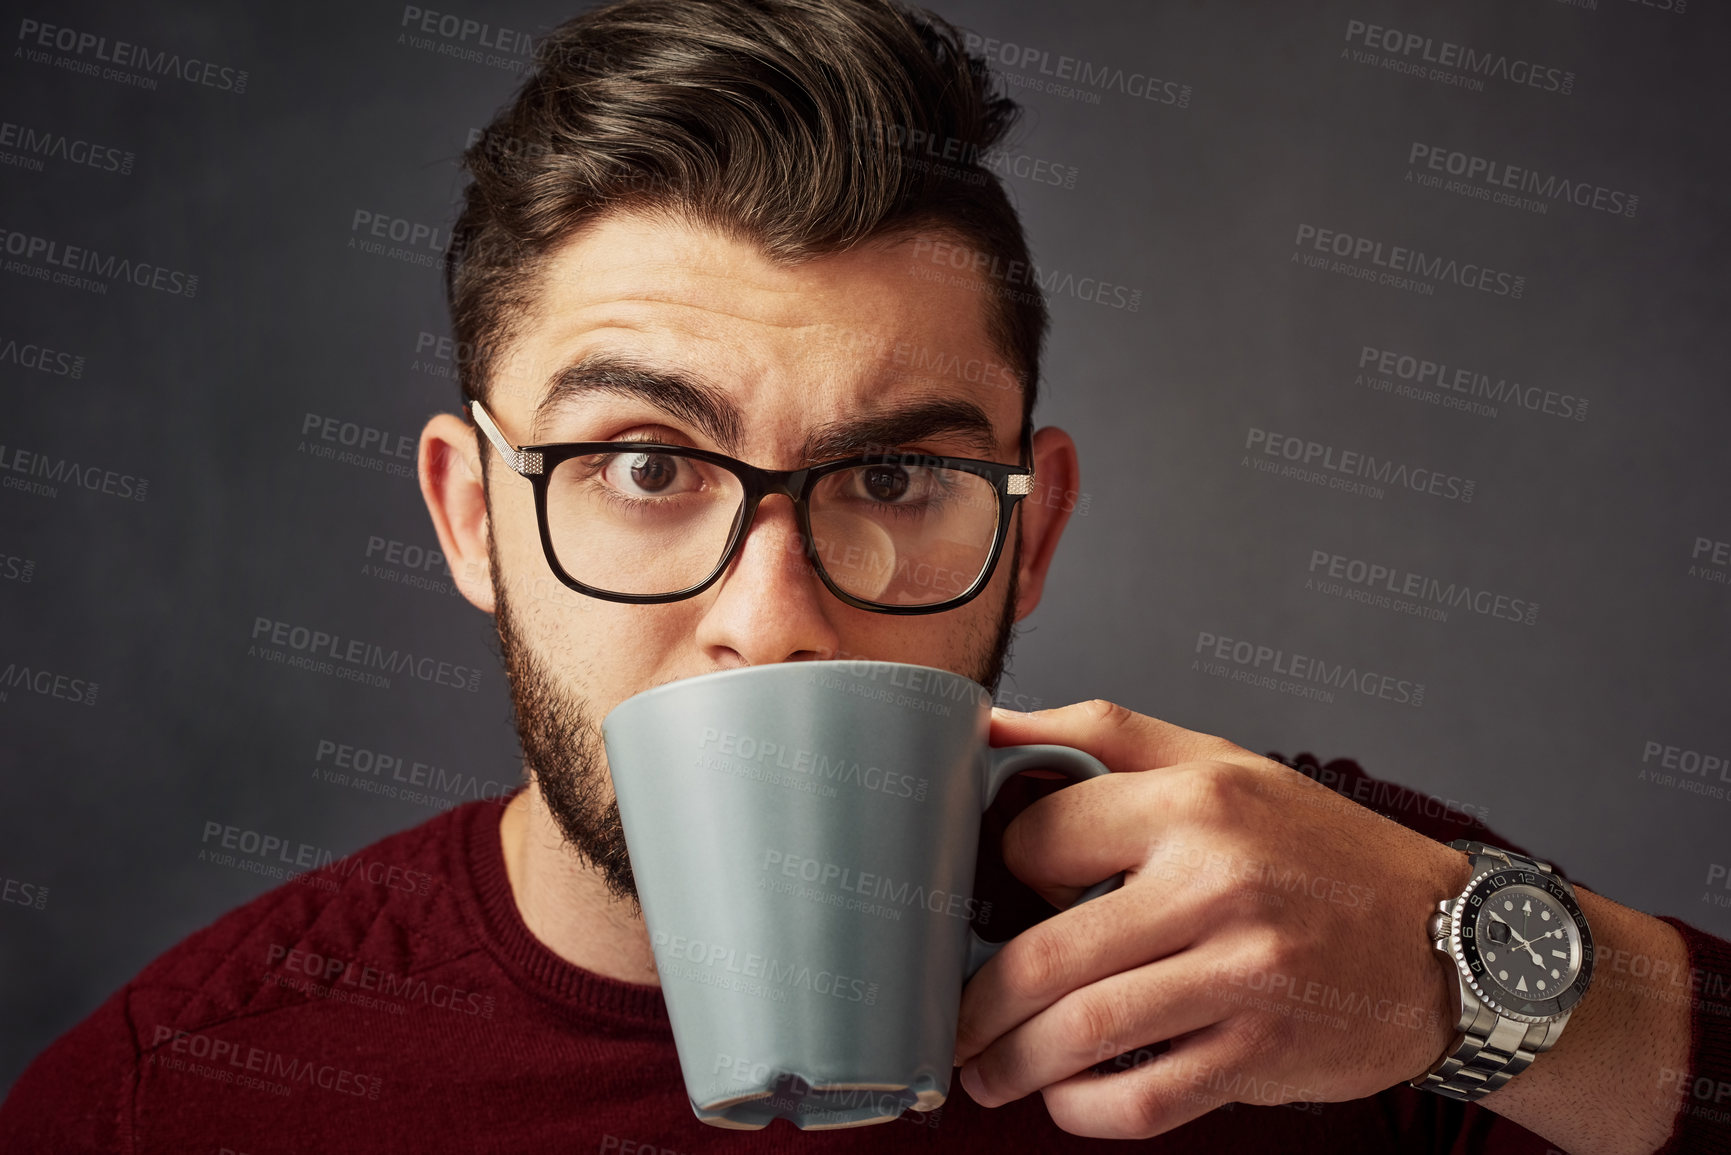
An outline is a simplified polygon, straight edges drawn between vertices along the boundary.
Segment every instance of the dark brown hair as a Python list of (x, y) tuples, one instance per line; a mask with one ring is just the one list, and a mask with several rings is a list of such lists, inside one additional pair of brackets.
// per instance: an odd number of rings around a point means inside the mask
[[(623, 0), (569, 19), (541, 41), (523, 87), (463, 155), (472, 179), (446, 255), (446, 292), (458, 347), (482, 352), (461, 359), (460, 382), (465, 398), (484, 398), (492, 355), (514, 340), (513, 322), (526, 313), (544, 259), (582, 227), (617, 209), (668, 212), (757, 244), (770, 258), (794, 263), (878, 238), (928, 230), (953, 235), (1001, 268), (1032, 269), (1019, 219), (995, 173), (978, 162), (1002, 141), (1020, 109), (995, 89), (985, 62), (966, 53), (959, 32), (940, 18), (884, 0)], [(987, 294), (987, 332), (1023, 384), (1023, 431), (1033, 408), (1048, 311), (1031, 274)]]

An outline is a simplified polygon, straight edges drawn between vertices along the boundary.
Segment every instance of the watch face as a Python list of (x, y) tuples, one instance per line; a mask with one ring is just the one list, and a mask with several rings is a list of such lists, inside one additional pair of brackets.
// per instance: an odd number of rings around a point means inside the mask
[(1468, 887), (1456, 925), (1457, 950), (1474, 990), (1500, 1012), (1533, 1022), (1553, 1018), (1574, 1006), (1584, 992), (1592, 969), (1592, 946), (1585, 920), (1571, 894), (1554, 878), (1512, 868), (1483, 876)]
[(1534, 887), (1519, 885), (1499, 890), (1477, 910), (1476, 926), (1480, 957), (1484, 960), (1486, 976), (1511, 998), (1523, 1001), (1555, 996), (1573, 982), (1581, 966), (1581, 937), (1571, 918), (1548, 894)]

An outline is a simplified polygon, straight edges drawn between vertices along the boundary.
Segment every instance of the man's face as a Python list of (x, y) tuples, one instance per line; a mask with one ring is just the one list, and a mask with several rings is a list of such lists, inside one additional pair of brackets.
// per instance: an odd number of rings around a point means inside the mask
[[(847, 454), (824, 449), (859, 434), (871, 445), (1011, 463), (1019, 460), (1022, 390), (985, 330), (988, 282), (929, 260), (932, 239), (883, 242), (793, 266), (776, 265), (749, 244), (694, 226), (617, 215), (599, 222), (552, 255), (509, 356), (494, 368), (488, 408), (513, 444), (645, 438), (719, 451), (769, 469), (793, 469)], [(661, 605), (635, 605), (588, 598), (553, 581), (540, 542), (530, 483), (512, 472), (488, 448), (486, 522), (490, 580), (464, 586), (472, 601), (495, 610), (528, 765), (564, 837), (603, 874), (614, 893), (635, 897), (598, 729), (600, 719), (623, 699), (663, 683), (724, 669), (782, 661), (863, 658), (934, 665), (995, 685), (1014, 620), (1032, 609), (1032, 597), (1017, 598), (1017, 528), (985, 590), (965, 606), (934, 614), (898, 617), (849, 607), (827, 591), (805, 555), (790, 501), (766, 497), (728, 572), (699, 596)], [(603, 359), (684, 383), (684, 391), (577, 383), (549, 405), (550, 383), (564, 371)], [(1051, 551), (1037, 549), (1040, 575)]]

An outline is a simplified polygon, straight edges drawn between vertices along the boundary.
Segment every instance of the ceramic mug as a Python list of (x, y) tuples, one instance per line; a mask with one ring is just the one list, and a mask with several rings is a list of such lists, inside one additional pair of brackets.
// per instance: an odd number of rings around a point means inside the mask
[[(962, 983), (999, 948), (973, 934), (973, 883), (981, 814), (1011, 775), (1030, 769), (1058, 770), (1078, 780), (1110, 773), (1095, 757), (1064, 746), (989, 747), (990, 694), (976, 682), (943, 670), (899, 663), (826, 661), (751, 666), (667, 683), (624, 700), (603, 719), (603, 734), (631, 863), (690, 1102), (700, 1120), (723, 1127), (758, 1129), (779, 1116), (806, 1130), (863, 1125), (938, 1107), (948, 1095)], [(1083, 902), (1122, 884), (1119, 875), (1084, 892)]]

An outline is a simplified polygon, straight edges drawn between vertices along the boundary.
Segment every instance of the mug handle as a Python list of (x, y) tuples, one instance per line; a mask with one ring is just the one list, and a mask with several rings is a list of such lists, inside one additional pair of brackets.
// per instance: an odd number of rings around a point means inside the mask
[[(985, 807), (989, 807), (1004, 784), (1014, 775), (1025, 770), (1048, 769), (1059, 771), (1078, 781), (1113, 773), (1101, 761), (1086, 752), (1052, 743), (991, 748), (983, 795)], [(1009, 941), (995, 943), (984, 940), (970, 926), (968, 951), (964, 979), (970, 978)], [(1121, 873), (1085, 889), (1075, 904), (1097, 898), (1122, 886), (1125, 876)]]

